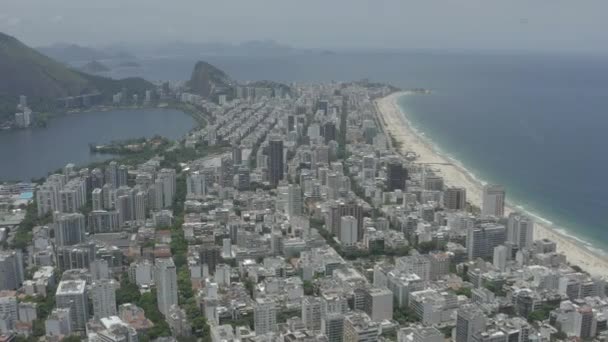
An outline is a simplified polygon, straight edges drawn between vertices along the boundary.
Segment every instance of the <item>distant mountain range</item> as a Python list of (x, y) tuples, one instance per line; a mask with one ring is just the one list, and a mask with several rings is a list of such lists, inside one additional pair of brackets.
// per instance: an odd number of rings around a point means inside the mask
[(12, 36), (0, 33), (0, 122), (14, 114), (19, 95), (27, 95), (29, 104), (35, 110), (52, 110), (58, 98), (69, 96), (76, 96), (96, 92), (101, 92), (103, 97), (107, 100), (115, 93), (126, 87), (130, 93), (142, 93), (148, 89), (153, 89), (154, 85), (140, 78), (134, 78), (118, 80), (92, 75), (73, 69), (27, 46)]
[(74, 44), (57, 43), (50, 46), (40, 47), (35, 48), (40, 52), (52, 58), (65, 63), (84, 62), (96, 60), (117, 59), (129, 60), (137, 58), (126, 51), (110, 49), (104, 50), (88, 47), (81, 46)]
[(164, 43), (152, 44), (115, 44), (107, 48), (116, 51), (128, 51), (139, 56), (243, 56), (281, 56), (299, 53), (306, 50), (301, 50), (269, 40), (262, 41), (249, 41), (238, 44), (218, 43), (197, 43), (177, 41)]

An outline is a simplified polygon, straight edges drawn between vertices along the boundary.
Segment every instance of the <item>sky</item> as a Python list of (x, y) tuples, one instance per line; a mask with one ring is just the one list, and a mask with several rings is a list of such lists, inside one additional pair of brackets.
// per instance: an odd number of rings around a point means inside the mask
[(116, 43), (159, 43), (176, 41), (193, 42), (222, 42), (237, 43), (250, 40), (273, 40), (301, 48), (381, 48), (404, 49), (411, 48), (493, 50), (586, 51), (608, 52), (608, 1), (604, 0), (335, 0), (72, 0), (0, 0), (0, 31), (15, 36), (30, 45), (38, 46), (61, 42), (77, 43), (89, 46), (99, 46)]

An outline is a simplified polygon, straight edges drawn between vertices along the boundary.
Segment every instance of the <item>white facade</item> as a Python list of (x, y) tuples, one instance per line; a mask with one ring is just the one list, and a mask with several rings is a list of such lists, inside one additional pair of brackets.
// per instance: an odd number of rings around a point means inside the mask
[(493, 185), (489, 184), (484, 186), (482, 196), (482, 201), (481, 216), (487, 216), (504, 217), (505, 198), (506, 194), (504, 187), (500, 185)]
[(172, 258), (163, 258), (161, 259), (156, 259), (155, 271), (157, 291), (157, 296), (158, 308), (165, 316), (168, 315), (171, 305), (178, 305), (178, 296), (177, 279), (176, 268)]
[(358, 235), (358, 223), (356, 218), (352, 216), (341, 216), (339, 239), (342, 245), (347, 246), (352, 246), (357, 243)]

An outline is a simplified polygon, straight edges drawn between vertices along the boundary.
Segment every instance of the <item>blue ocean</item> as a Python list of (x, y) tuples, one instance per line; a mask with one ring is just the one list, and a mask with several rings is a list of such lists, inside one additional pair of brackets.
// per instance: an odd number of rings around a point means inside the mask
[(143, 76), (153, 80), (163, 79), (180, 80), (188, 79), (195, 61), (203, 59), (223, 69), (234, 78), (241, 80), (269, 79), (282, 82), (344, 81), (368, 78), (374, 81), (387, 82), (403, 88), (427, 88), (433, 90), (431, 95), (408, 96), (401, 99), (401, 104), (416, 127), (427, 135), (444, 152), (456, 159), (483, 181), (505, 184), (509, 201), (562, 227), (569, 233), (591, 243), (599, 249), (608, 250), (608, 225), (606, 221), (608, 202), (606, 179), (608, 172), (607, 130), (608, 126), (608, 59), (602, 56), (564, 55), (517, 53), (488, 53), (425, 51), (406, 52), (348, 52), (328, 54), (312, 53), (283, 57), (187, 57), (151, 58), (144, 61), (141, 68), (114, 71), (113, 76)]

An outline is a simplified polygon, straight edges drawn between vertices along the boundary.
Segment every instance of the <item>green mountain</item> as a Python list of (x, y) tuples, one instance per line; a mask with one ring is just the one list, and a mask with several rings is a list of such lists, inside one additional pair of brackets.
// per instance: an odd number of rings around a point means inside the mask
[(230, 78), (225, 72), (206, 62), (200, 61), (196, 63), (188, 85), (193, 93), (200, 95), (205, 98), (210, 98), (223, 93), (231, 93), (234, 82)]
[[(230, 98), (235, 96), (235, 90), (237, 83), (228, 76), (225, 72), (214, 66), (204, 61), (200, 61), (196, 63), (190, 80), (187, 84), (192, 92), (205, 98), (215, 100), (217, 95), (226, 94)], [(266, 80), (262, 80), (245, 84), (246, 86), (253, 87), (259, 87), (277, 89), (281, 89), (282, 94), (291, 94), (291, 88), (287, 85), (277, 82)]]
[(154, 85), (140, 78), (117, 80), (91, 75), (71, 69), (65, 65), (54, 60), (27, 46), (12, 36), (0, 33), (0, 123), (11, 117), (14, 113), (19, 95), (26, 95), (30, 106), (35, 111), (56, 111), (57, 99), (69, 96), (76, 96), (90, 93), (101, 92), (104, 100), (110, 99), (112, 94), (121, 91), (124, 87), (131, 93), (142, 93), (148, 89), (153, 89)]

